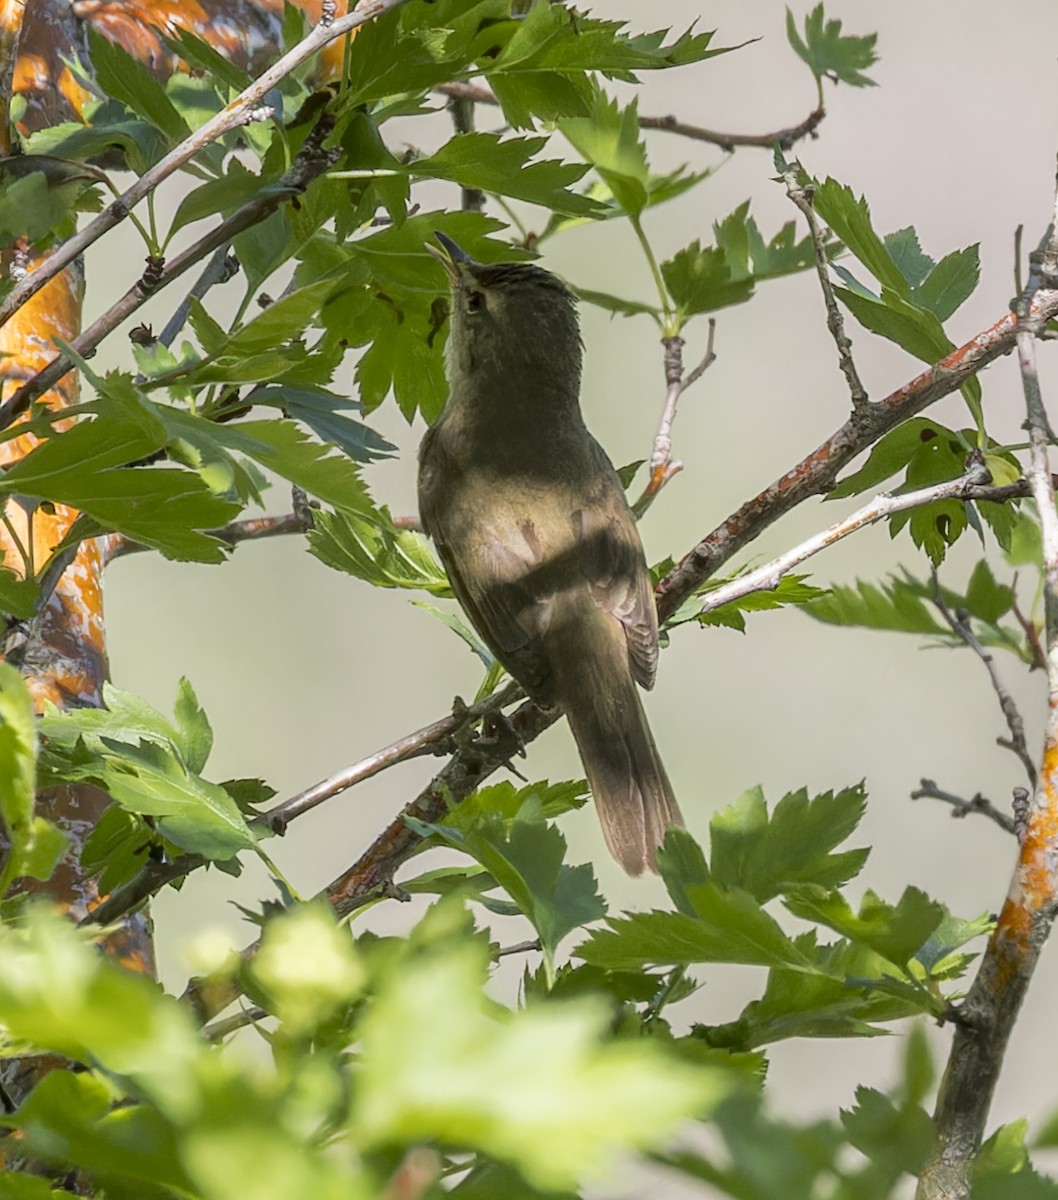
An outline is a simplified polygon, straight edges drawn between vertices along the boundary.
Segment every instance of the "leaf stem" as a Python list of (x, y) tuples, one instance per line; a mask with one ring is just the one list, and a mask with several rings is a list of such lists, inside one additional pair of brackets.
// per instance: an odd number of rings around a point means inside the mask
[(678, 337), (680, 324), (672, 308), (669, 296), (654, 253), (644, 230), (638, 214), (629, 213), (629, 220), (643, 250), (652, 274), (659, 296), (664, 317), (663, 330), (663, 337)]

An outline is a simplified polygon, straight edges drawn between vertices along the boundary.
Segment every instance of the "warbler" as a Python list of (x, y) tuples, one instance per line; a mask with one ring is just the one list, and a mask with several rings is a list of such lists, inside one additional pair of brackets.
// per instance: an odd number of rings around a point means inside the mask
[(562, 708), (572, 728), (610, 852), (630, 875), (655, 867), (655, 853), (669, 825), (683, 822), (635, 685), (649, 689), (654, 683), (658, 654), (657, 613), (639, 533), (614, 467), (583, 421), (579, 401), (583, 353), (574, 295), (556, 276), (532, 263), (477, 263), (445, 235), (436, 234), (442, 249), (428, 247), (443, 265), (451, 285), (452, 305), (446, 356), (449, 395), (442, 413), (426, 434), (420, 448), (418, 490), (421, 522), (433, 539), (458, 601), (490, 650), (537, 703)]

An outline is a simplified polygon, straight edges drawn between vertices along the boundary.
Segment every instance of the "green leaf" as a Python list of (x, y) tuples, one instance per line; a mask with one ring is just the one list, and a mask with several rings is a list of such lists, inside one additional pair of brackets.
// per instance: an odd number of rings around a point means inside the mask
[(575, 215), (591, 215), (599, 206), (588, 197), (569, 191), (569, 187), (583, 176), (588, 168), (586, 164), (567, 164), (557, 160), (531, 161), (546, 144), (547, 138), (502, 138), (495, 133), (469, 132), (455, 135), (434, 154), (409, 164), (409, 173), (415, 176), (451, 180), (466, 188), (474, 188), (544, 206), (554, 212)]
[(510, 824), (495, 814), (483, 813), (465, 833), (447, 826), (423, 826), (430, 832), (474, 857), (507, 893), (532, 924), (540, 939), (547, 961), (552, 962), (560, 941), (574, 930), (605, 916), (606, 907), (598, 893), (596, 879), (589, 863), (571, 867), (563, 862), (567, 843), (557, 827), (545, 822), (536, 806), (523, 803), (516, 818)]
[(969, 298), (979, 282), (979, 246), (974, 244), (962, 250), (951, 252), (936, 265), (922, 284), (916, 287), (913, 294), (916, 302), (932, 311), (940, 321), (945, 321)]
[(451, 591), (446, 574), (430, 553), (426, 539), (415, 531), (396, 528), (387, 509), (369, 509), (367, 513), (339, 510), (335, 512), (317, 511), (312, 512), (313, 526), (308, 535), (311, 554), (333, 569), (342, 571), (379, 587), (419, 589), (437, 596), (450, 597)]
[(640, 138), (637, 106), (634, 99), (623, 111), (599, 89), (595, 95), (590, 116), (564, 118), (557, 122), (559, 130), (608, 185), (621, 209), (630, 216), (638, 217), (647, 204), (649, 173), (644, 142)]
[(208, 758), (213, 734), (189, 683), (181, 679), (172, 723), (136, 695), (104, 684), (105, 708), (61, 711), (49, 706), (39, 726), (47, 743), (47, 768), (60, 778), (95, 780), (127, 813), (156, 817), (159, 832), (180, 848), (216, 860), (229, 860), (241, 849), (256, 849), (256, 842), (235, 802), (223, 788), (202, 778), (199, 773)]
[(808, 615), (823, 622), (874, 629), (948, 637), (952, 636), (951, 630), (940, 622), (917, 588), (904, 579), (893, 578), (879, 585), (858, 581), (851, 587), (836, 586), (824, 597), (803, 609)]
[(824, 7), (821, 2), (805, 18), (803, 40), (797, 30), (793, 13), (787, 8), (787, 34), (789, 42), (798, 55), (810, 68), (817, 80), (826, 77), (856, 87), (875, 86), (875, 82), (862, 73), (878, 61), (874, 48), (877, 40), (876, 34), (862, 36), (842, 35), (842, 21), (835, 19), (825, 20)]
[(852, 1110), (842, 1110), (841, 1121), (850, 1143), (874, 1164), (884, 1170), (894, 1183), (905, 1174), (918, 1175), (926, 1163), (935, 1143), (935, 1127), (929, 1115), (918, 1104), (895, 1105), (890, 1098), (877, 1090), (861, 1086), (856, 1090), (856, 1105)]
[(709, 882), (687, 886), (684, 890), (685, 899), (696, 915), (670, 912), (631, 913), (618, 918), (608, 918), (609, 929), (597, 929), (576, 950), (577, 956), (592, 964), (615, 970), (635, 970), (650, 966), (685, 965), (704, 962), (724, 962), (771, 966), (779, 964), (802, 970), (812, 970), (810, 962), (772, 919), (748, 893), (723, 889)]
[(709, 1111), (737, 1086), (725, 1071), (687, 1067), (658, 1040), (612, 1038), (610, 1005), (598, 997), (572, 998), (560, 1004), (539, 1004), (517, 1013), (497, 1012), (481, 991), (489, 954), (478, 940), (468, 940), (444, 953), (422, 953), (401, 959), (381, 985), (360, 1029), (361, 1064), (354, 1096), (353, 1129), (358, 1143), (370, 1149), (424, 1143), (476, 1149), (514, 1166), (534, 1187), (557, 1190), (579, 1187), (580, 1179), (613, 1161), (616, 1150), (652, 1147), (668, 1136), (681, 1118)]
[(491, 817), (498, 817), (509, 827), (524, 812), (532, 814), (532, 819), (549, 821), (584, 806), (590, 796), (584, 779), (551, 784), (541, 780), (517, 789), (509, 780), (480, 788), (450, 808), (444, 819), (444, 828), (470, 833)]
[(883, 286), (899, 296), (907, 297), (910, 290), (906, 279), (883, 242), (875, 232), (871, 220), (869, 205), (863, 197), (857, 199), (850, 188), (828, 177), (824, 182), (815, 184), (813, 191), (813, 206), (837, 237)]
[(787, 890), (784, 901), (791, 912), (803, 919), (823, 924), (853, 941), (863, 944), (900, 968), (905, 967), (948, 915), (946, 908), (916, 888), (908, 886), (896, 906), (890, 906), (869, 890), (865, 895), (858, 914), (854, 913), (846, 900), (838, 892), (809, 884)]
[(578, 299), (586, 301), (614, 314), (628, 316), (647, 314), (660, 320), (661, 310), (659, 306), (637, 301), (630, 301), (599, 291), (578, 287), (574, 289)]
[(836, 854), (832, 851), (855, 831), (866, 809), (866, 795), (861, 785), (834, 793), (828, 792), (809, 799), (806, 788), (785, 796), (769, 816), (763, 792), (759, 787), (746, 792), (735, 804), (713, 816), (710, 822), (712, 880), (720, 886), (745, 890), (763, 903), (802, 882), (814, 883), (824, 887), (838, 887), (859, 873), (869, 853), (865, 848)]
[(9, 172), (5, 172), (4, 184), (0, 194), (0, 236), (6, 244), (23, 238), (33, 245), (43, 244), (51, 233), (59, 235), (73, 216), (76, 202), (84, 184), (76, 180), (69, 182), (50, 182), (43, 170), (12, 179)]
[(366, 463), (390, 456), (397, 448), (366, 424), (342, 414), (341, 410), (359, 411), (359, 404), (351, 398), (339, 395), (321, 387), (301, 387), (279, 383), (255, 390), (253, 398), (255, 405), (272, 405), (283, 409), (288, 416), (304, 424), (323, 441), (330, 443), (355, 462)]
[(732, 276), (724, 251), (717, 247), (702, 248), (697, 239), (660, 266), (666, 288), (682, 313), (688, 316), (744, 302), (753, 294), (753, 280), (748, 278), (737, 279)]
[(667, 629), (693, 620), (703, 627), (716, 625), (732, 628), (744, 633), (746, 624), (743, 613), (775, 610), (790, 605), (805, 606), (828, 593), (804, 582), (806, 576), (791, 574), (784, 576), (776, 587), (754, 592), (714, 608), (703, 609), (701, 596), (708, 597), (708, 592), (730, 580), (714, 579), (685, 603), (664, 623)]
[(159, 130), (172, 142), (179, 142), (190, 136), (191, 130), (172, 102), (162, 86), (145, 66), (117, 43), (109, 40), (90, 26), (88, 30), (88, 44), (96, 81), (105, 94), (120, 101)]
[(958, 441), (960, 434), (927, 418), (915, 417), (901, 424), (882, 437), (873, 447), (864, 466), (838, 483), (827, 495), (828, 500), (843, 498), (861, 493), (874, 488), (908, 465), (924, 447), (937, 440)]
[(966, 607), (972, 615), (986, 622), (995, 623), (1012, 610), (1015, 600), (1014, 590), (1006, 585), (1000, 585), (995, 579), (988, 561), (983, 558), (975, 565), (968, 584), (965, 599)]
[[(770, 241), (765, 241), (754, 218), (749, 214), (750, 202), (746, 201), (721, 221), (713, 223), (716, 246), (722, 250), (733, 280), (752, 278), (756, 281), (777, 277), (811, 268), (815, 263), (815, 250), (811, 235), (796, 241), (796, 224), (788, 221)], [(836, 242), (832, 247), (835, 252), (838, 248)]]

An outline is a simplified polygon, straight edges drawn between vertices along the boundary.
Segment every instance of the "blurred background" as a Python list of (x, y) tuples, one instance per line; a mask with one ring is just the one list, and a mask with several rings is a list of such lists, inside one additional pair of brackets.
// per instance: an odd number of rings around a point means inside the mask
[[(813, 793), (866, 781), (871, 806), (854, 844), (875, 847), (852, 895), (870, 887), (893, 902), (909, 883), (925, 889), (964, 918), (997, 909), (1005, 895), (1014, 852), (1010, 836), (978, 817), (956, 823), (938, 802), (909, 800), (923, 775), (966, 797), (980, 791), (1004, 808), (1022, 777), (1015, 757), (995, 744), (1006, 729), (981, 663), (970, 652), (927, 649), (910, 636), (841, 630), (783, 610), (749, 617), (748, 632), (681, 627), (663, 657), (648, 710), (690, 829), (705, 840), (710, 815), (759, 783), (772, 803), (803, 785)], [(242, 546), (223, 568), (170, 564), (146, 553), (121, 560), (107, 574), (107, 606), (113, 680), (169, 712), (179, 676), (188, 675), (216, 730), (211, 778), (262, 774), (283, 799), (449, 711), (454, 696), (473, 697), (480, 664), (451, 632), (402, 593), (381, 591), (326, 570), (293, 538)], [(810, 173), (839, 179), (867, 197), (881, 234), (913, 224), (932, 258), (979, 241), (982, 269), (979, 289), (946, 327), (959, 344), (1002, 317), (1014, 292), (1014, 233), (1024, 224), (1026, 247), (1035, 246), (1051, 215), (1058, 136), (1058, 8), (1049, 0), (1027, 0), (1002, 8), (976, 0), (829, 1), (826, 13), (854, 34), (878, 33), (875, 89), (826, 88), (828, 114), (817, 136), (795, 150)], [(849, 405), (814, 274), (765, 283), (751, 303), (718, 314), (715, 364), (683, 398), (673, 446), (685, 469), (661, 494), (641, 526), (649, 560), (680, 556), (744, 501), (803, 457), (845, 419)], [(671, 0), (653, 5), (607, 0), (594, 10), (643, 31), (659, 27), (717, 29), (716, 45), (750, 44), (732, 54), (641, 80), (639, 110), (731, 132), (764, 133), (798, 123), (816, 106), (813, 79), (786, 41), (784, 6), (774, 0)], [(588, 422), (617, 465), (648, 457), (664, 393), (661, 346), (648, 318), (627, 320), (584, 306), (587, 358), (583, 402)], [(659, 258), (711, 233), (711, 225), (747, 199), (766, 238), (796, 216), (764, 149), (719, 150), (657, 131), (645, 135), (654, 169), (716, 167), (716, 175), (686, 197), (646, 213), (645, 224)], [(441, 764), (423, 758), (387, 772), (298, 820), (270, 850), (302, 894), (315, 893), (350, 864)], [(895, 1078), (900, 1035), (863, 1041), (779, 1044), (769, 1050), (776, 1109), (804, 1120), (851, 1104), (857, 1083), (885, 1086)], [(205, 937), (219, 933), (241, 947), (254, 933), (229, 900), (252, 906), (274, 894), (264, 873), (250, 866), (240, 881), (200, 871), (153, 909), (166, 985), (180, 991)], [(1039, 1059), (1058, 984), (1058, 954), (1046, 954), (1009, 1052), (992, 1115), (995, 1124), (1025, 1114), (1037, 1120), (1058, 1105), (1058, 1087)], [(615, 222), (573, 229), (545, 243), (543, 263), (579, 286), (651, 300), (648, 268), (626, 223)], [(843, 543), (808, 565), (820, 585), (928, 567), (907, 540), (878, 527)], [(573, 862), (592, 860), (611, 906), (644, 909), (664, 901), (657, 879), (629, 881), (605, 853), (594, 813), (588, 808), (563, 820)], [(365, 472), (375, 495), (399, 516), (415, 512), (415, 454), (422, 431), (388, 405), (371, 419), (401, 452)], [(720, 968), (696, 973), (707, 985), (675, 1012), (686, 1021), (730, 1021), (764, 983), (756, 968)], [(847, 320), (860, 373), (876, 399), (918, 374), (921, 364)], [(124, 258), (109, 237), (88, 255), (88, 313), (100, 310), (140, 272), (141, 250), (130, 238)], [(990, 433), (1017, 442), (1024, 408), (1015, 361), (1003, 358), (982, 376)], [(750, 549), (761, 561), (829, 524), (856, 504), (805, 503)], [(582, 773), (568, 729), (561, 723), (531, 747), (521, 767), (532, 780), (575, 778)], [(1043, 681), (1011, 659), (998, 661), (1038, 747), (1044, 704)], [(444, 115), (389, 124), (392, 149), (437, 146), (451, 130)], [(414, 923), (422, 907), (390, 902), (357, 918), (357, 927), (399, 931)], [(982, 549), (968, 533), (943, 568), (946, 581), (961, 587)], [(929, 412), (954, 428), (969, 424), (962, 401), (953, 396)], [(701, 317), (686, 331), (688, 367), (705, 353), (706, 323)], [(425, 208), (458, 206), (458, 188), (438, 184), (421, 196)], [(1054, 353), (1040, 349), (1045, 396), (1058, 412)], [(99, 356), (104, 366), (129, 363), (120, 335)], [(177, 298), (166, 294), (144, 318), (163, 325)], [(507, 959), (504, 981), (514, 992), (522, 963)], [(522, 931), (501, 920), (495, 936), (515, 943)], [(950, 1033), (937, 1029), (932, 1040), (943, 1057)], [(353, 389), (351, 361), (334, 387)], [(270, 503), (283, 512), (290, 499), (277, 487)], [(171, 210), (180, 198), (175, 186), (160, 199)], [(628, 1194), (624, 1179), (608, 1186), (607, 1196)], [(227, 301), (215, 291), (209, 305), (221, 316)], [(810, 6), (797, 0), (791, 8), (800, 23)], [(551, 153), (573, 154), (557, 136)]]

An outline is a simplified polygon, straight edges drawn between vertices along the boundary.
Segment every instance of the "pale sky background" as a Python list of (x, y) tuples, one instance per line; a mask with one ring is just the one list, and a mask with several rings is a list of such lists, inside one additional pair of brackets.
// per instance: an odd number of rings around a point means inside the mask
[[(866, 779), (871, 806), (854, 844), (876, 847), (851, 895), (870, 887), (894, 902), (908, 883), (922, 887), (965, 918), (999, 908), (1014, 858), (1011, 839), (983, 819), (954, 823), (940, 804), (908, 800), (923, 775), (967, 797), (979, 790), (1003, 805), (1022, 778), (1015, 758), (994, 744), (1006, 731), (980, 663), (970, 653), (925, 650), (912, 637), (844, 631), (787, 611), (751, 617), (748, 634), (685, 627), (675, 633), (647, 707), (691, 832), (705, 840), (710, 815), (759, 782), (773, 805), (786, 791), (838, 789)], [(224, 568), (177, 565), (143, 554), (117, 563), (107, 578), (107, 606), (113, 679), (169, 711), (180, 674), (190, 677), (217, 733), (211, 778), (262, 774), (284, 798), (448, 711), (454, 694), (471, 697), (480, 679), (476, 658), (407, 594), (380, 591), (325, 569), (291, 539), (241, 547)], [(827, 88), (828, 117), (798, 152), (810, 173), (837, 178), (867, 196), (882, 234), (913, 224), (931, 257), (980, 242), (982, 284), (947, 327), (960, 344), (1002, 316), (1013, 293), (1013, 239), (1019, 223), (1034, 246), (1049, 218), (1058, 138), (1058, 6), (1039, 0), (998, 7), (973, 0), (832, 1), (826, 10), (852, 33), (879, 32), (875, 89)], [(764, 284), (753, 302), (718, 314), (717, 363), (684, 398), (673, 450), (686, 466), (642, 523), (648, 558), (679, 557), (735, 508), (800, 459), (845, 419), (848, 403), (814, 275)], [(814, 81), (786, 43), (783, 5), (773, 0), (606, 1), (595, 13), (628, 19), (634, 29), (716, 27), (718, 45), (761, 39), (735, 54), (643, 79), (639, 110), (730, 131), (760, 133), (797, 123), (815, 106)], [(664, 390), (660, 345), (649, 320), (620, 320), (586, 307), (584, 408), (589, 422), (617, 464), (648, 456)], [(646, 226), (660, 258), (688, 244), (748, 197), (766, 237), (797, 214), (773, 176), (770, 153), (746, 148), (734, 156), (660, 132), (646, 135), (654, 167), (725, 165), (689, 196), (646, 214)], [(427, 758), (390, 771), (299, 820), (270, 850), (304, 894), (315, 893), (350, 864), (441, 763)], [(887, 1087), (894, 1079), (902, 1041), (898, 1038), (784, 1043), (769, 1049), (775, 1110), (806, 1120), (852, 1104), (857, 1083)], [(241, 882), (201, 872), (154, 906), (163, 975), (179, 991), (186, 977), (188, 945), (197, 933), (222, 926), (240, 946), (254, 935), (226, 899), (253, 905), (270, 895), (268, 880), (251, 865)], [(1027, 1114), (1037, 1121), (1058, 1105), (1050, 1032), (1058, 955), (1048, 949), (1011, 1045), (993, 1111), (993, 1124)], [(648, 273), (629, 227), (613, 222), (574, 230), (548, 243), (543, 263), (580, 286), (652, 299)], [(877, 577), (900, 566), (925, 570), (909, 542), (876, 528), (812, 561), (819, 583)], [(573, 863), (591, 859), (613, 907), (645, 909), (665, 901), (657, 880), (628, 881), (605, 854), (594, 813), (589, 809), (563, 820)], [(675, 1020), (728, 1021), (763, 987), (763, 971), (722, 967), (694, 972), (708, 986), (672, 1014)], [(374, 492), (398, 513), (414, 512), (414, 454), (420, 434), (387, 405), (375, 423), (401, 447), (401, 458), (368, 469)], [(848, 320), (858, 363), (869, 393), (879, 398), (920, 372), (918, 362)], [(1024, 410), (1015, 363), (1008, 357), (981, 378), (992, 435), (1016, 441)], [(856, 506), (805, 503), (751, 548), (756, 559), (778, 553)], [(120, 266), (110, 240), (88, 257), (89, 312), (125, 288), (141, 269), (134, 245)], [(580, 768), (568, 730), (561, 724), (531, 746), (523, 768), (532, 779), (578, 777)], [(1036, 747), (1044, 702), (1042, 680), (1002, 657), (999, 668), (1022, 705)], [(392, 147), (446, 137), (446, 125), (395, 123), (385, 130)], [(365, 927), (407, 929), (420, 907), (388, 904), (364, 917)], [(966, 535), (943, 576), (961, 586), (981, 549)], [(1042, 347), (1044, 394), (1058, 412), (1054, 350)], [(956, 427), (969, 423), (960, 400), (951, 397), (930, 413)], [(705, 350), (703, 320), (686, 331), (688, 364)], [(630, 1178), (616, 1178), (598, 1194), (616, 1198), (640, 1192)], [(176, 299), (167, 294), (146, 317), (160, 327)], [(702, 1195), (662, 1184), (650, 1185), (654, 1196)], [(458, 205), (457, 189), (438, 187), (435, 203)], [(934, 1046), (946, 1054), (950, 1034), (938, 1030)], [(334, 386), (352, 389), (351, 363)]]

